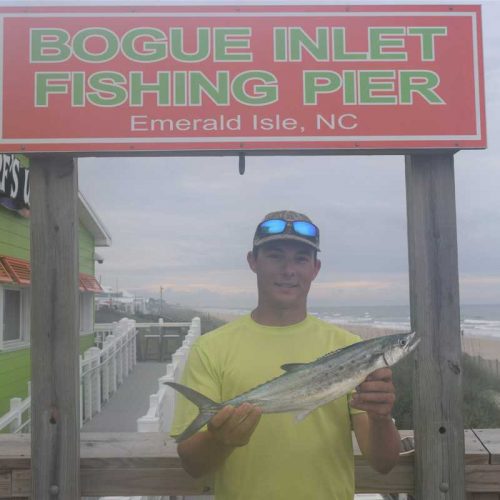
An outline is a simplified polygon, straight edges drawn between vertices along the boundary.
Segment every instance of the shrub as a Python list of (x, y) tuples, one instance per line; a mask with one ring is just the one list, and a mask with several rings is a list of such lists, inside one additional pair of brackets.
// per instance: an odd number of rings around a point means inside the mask
[[(500, 428), (500, 379), (479, 365), (471, 356), (464, 354), (462, 366), (463, 370), (463, 408), (464, 428)], [(393, 414), (399, 429), (413, 429), (412, 391), (413, 379), (413, 356), (410, 356), (394, 367), (393, 374), (397, 398)]]

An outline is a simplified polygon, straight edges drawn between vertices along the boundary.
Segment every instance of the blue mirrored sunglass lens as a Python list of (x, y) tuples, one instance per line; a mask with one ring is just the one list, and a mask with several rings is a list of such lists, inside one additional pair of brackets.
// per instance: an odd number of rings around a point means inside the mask
[(306, 221), (296, 221), (294, 222), (293, 223), (293, 227), (296, 233), (297, 233), (304, 236), (313, 237), (317, 236), (317, 228), (312, 224)]
[(282, 220), (276, 220), (269, 220), (262, 223), (261, 222), (260, 228), (263, 233), (270, 234), (277, 234), (281, 233), (285, 230), (286, 224), (286, 222)]

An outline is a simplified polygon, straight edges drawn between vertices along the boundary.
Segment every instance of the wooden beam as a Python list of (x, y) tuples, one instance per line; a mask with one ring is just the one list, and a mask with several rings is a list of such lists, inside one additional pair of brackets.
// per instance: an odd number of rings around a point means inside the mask
[[(81, 484), (82, 496), (150, 495), (154, 496), (179, 495), (194, 495), (208, 492), (203, 482), (190, 478), (182, 469), (175, 442), (162, 433), (82, 433), (81, 438)], [(30, 442), (29, 435), (0, 434), (0, 498), (21, 498), (30, 494)], [(356, 492), (377, 492), (381, 493), (410, 492), (414, 491), (413, 455), (404, 456), (396, 468), (387, 475), (379, 474), (372, 469), (354, 445), (355, 462)], [(466, 455), (465, 483), (468, 493), (485, 495), (500, 494), (500, 465), (491, 463), (491, 455), (472, 431), (465, 431)], [(498, 441), (499, 429), (491, 431), (490, 438)], [(402, 435), (408, 435), (409, 431), (402, 431)]]
[(453, 155), (448, 153), (437, 154), (415, 154), (406, 157), (406, 174), (411, 317), (412, 327), (421, 339), (415, 358), (413, 393), (413, 409), (416, 446), (415, 464), (416, 500), (465, 500), (464, 471), (464, 444), (462, 402), (462, 375), (456, 221)]
[(69, 157), (53, 156), (45, 156), (32, 158), (30, 170), (31, 194), (31, 261), (32, 273), (31, 296), (31, 368), (32, 392), (31, 455), (33, 459), (32, 498), (39, 500), (74, 500), (80, 497), (79, 450), (79, 360), (78, 326), (79, 320), (78, 282), (78, 235), (79, 227), (77, 211), (78, 190), (76, 161)]

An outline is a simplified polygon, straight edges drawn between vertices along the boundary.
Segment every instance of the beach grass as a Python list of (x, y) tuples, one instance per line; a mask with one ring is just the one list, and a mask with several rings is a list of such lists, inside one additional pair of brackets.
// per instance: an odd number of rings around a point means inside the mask
[[(500, 379), (482, 367), (469, 354), (463, 354), (463, 375), (462, 379), (463, 391), (463, 408), (464, 428), (500, 428)], [(399, 429), (413, 429), (412, 398), (412, 381), (413, 375), (412, 368), (413, 356), (409, 356), (393, 367), (393, 378), (397, 396), (393, 414)]]

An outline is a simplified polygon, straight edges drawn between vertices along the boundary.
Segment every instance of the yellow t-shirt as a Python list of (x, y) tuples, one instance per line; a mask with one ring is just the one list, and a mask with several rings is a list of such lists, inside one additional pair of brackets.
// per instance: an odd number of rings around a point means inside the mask
[[(315, 410), (299, 423), (292, 413), (264, 414), (248, 445), (236, 449), (214, 475), (216, 500), (352, 500), (354, 495), (354, 472), (350, 414), (358, 412), (348, 406), (348, 397), (344, 396)], [(280, 366), (286, 363), (309, 362), (329, 352), (359, 341), (358, 337), (342, 329), (311, 316), (297, 324), (284, 327), (271, 327), (258, 324), (247, 315), (199, 338), (192, 348), (184, 371), (182, 383), (200, 392), (216, 402), (223, 402), (284, 373)], [(171, 432), (173, 436), (180, 434), (198, 414), (197, 407), (179, 395), (177, 400), (174, 420)]]

